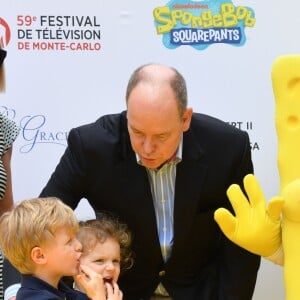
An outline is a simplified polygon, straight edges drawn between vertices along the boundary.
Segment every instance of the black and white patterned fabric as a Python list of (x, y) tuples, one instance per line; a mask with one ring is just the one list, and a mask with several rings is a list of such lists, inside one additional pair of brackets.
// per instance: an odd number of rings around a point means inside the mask
[(1, 247), (0, 250), (0, 300), (3, 300), (4, 298), (3, 283), (3, 270), (4, 258), (2, 254)]
[[(2, 158), (3, 154), (9, 149), (16, 138), (19, 132), (19, 129), (15, 123), (15, 122), (0, 114), (0, 158)], [(5, 192), (6, 186), (6, 173), (1, 159), (0, 161), (0, 202), (3, 197)]]
[[(15, 123), (15, 122), (0, 114), (0, 170), (0, 202), (3, 197), (5, 193), (7, 176), (6, 177), (6, 172), (3, 165), (2, 158), (3, 154), (12, 146), (12, 144), (15, 140), (19, 132), (19, 129)], [(0, 300), (3, 300), (3, 256), (0, 248)]]

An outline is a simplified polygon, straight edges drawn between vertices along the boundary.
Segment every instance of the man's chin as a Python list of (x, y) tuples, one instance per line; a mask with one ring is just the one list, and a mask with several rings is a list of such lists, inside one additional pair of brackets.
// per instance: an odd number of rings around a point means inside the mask
[(156, 161), (142, 160), (141, 163), (142, 161), (142, 165), (150, 169), (156, 169), (158, 168), (160, 164)]

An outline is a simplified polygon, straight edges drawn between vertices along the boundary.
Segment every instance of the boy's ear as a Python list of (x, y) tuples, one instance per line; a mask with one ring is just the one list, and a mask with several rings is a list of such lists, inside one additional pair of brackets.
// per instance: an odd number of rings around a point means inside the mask
[(40, 265), (41, 264), (45, 264), (47, 261), (46, 257), (43, 252), (43, 249), (40, 247), (37, 246), (35, 247), (31, 250), (31, 258), (35, 263)]

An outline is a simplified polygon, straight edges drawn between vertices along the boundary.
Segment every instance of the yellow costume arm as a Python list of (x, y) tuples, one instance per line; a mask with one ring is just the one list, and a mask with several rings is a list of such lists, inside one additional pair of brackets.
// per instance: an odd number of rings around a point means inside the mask
[(270, 256), (280, 248), (281, 244), (281, 234), (280, 215), (283, 204), (283, 200), (281, 197), (277, 197), (270, 200), (267, 209), (266, 206), (265, 198), (257, 180), (254, 175), (248, 174), (244, 179), (244, 184), (245, 190), (249, 198), (249, 201), (238, 185), (234, 184), (229, 187), (227, 191), (227, 195), (231, 203), (235, 213), (235, 217), (227, 210), (223, 208), (220, 208), (215, 211), (214, 218), (227, 238), (241, 247), (255, 254), (266, 257)]

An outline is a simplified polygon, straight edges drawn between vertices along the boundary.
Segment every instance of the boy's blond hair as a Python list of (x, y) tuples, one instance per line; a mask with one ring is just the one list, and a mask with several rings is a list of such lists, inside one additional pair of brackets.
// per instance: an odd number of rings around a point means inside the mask
[(0, 244), (6, 258), (23, 274), (32, 274), (35, 269), (35, 265), (31, 258), (31, 250), (37, 246), (41, 246), (46, 242), (51, 241), (54, 237), (55, 232), (62, 227), (68, 227), (70, 231), (76, 233), (78, 230), (78, 222), (72, 209), (63, 203), (60, 199), (53, 197), (47, 198), (36, 198), (22, 201), (12, 210), (3, 214), (0, 219)]

